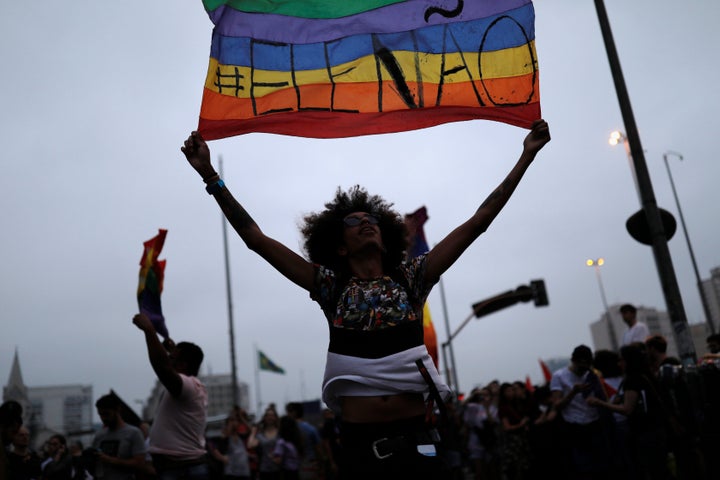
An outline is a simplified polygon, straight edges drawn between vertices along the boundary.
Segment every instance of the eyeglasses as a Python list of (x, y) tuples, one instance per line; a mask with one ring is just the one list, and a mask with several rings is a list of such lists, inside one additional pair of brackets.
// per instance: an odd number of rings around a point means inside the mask
[(348, 216), (343, 219), (344, 225), (347, 227), (354, 227), (359, 225), (366, 220), (368, 224), (373, 225), (377, 225), (379, 222), (379, 218), (372, 214), (363, 214), (365, 215), (358, 216), (354, 215)]

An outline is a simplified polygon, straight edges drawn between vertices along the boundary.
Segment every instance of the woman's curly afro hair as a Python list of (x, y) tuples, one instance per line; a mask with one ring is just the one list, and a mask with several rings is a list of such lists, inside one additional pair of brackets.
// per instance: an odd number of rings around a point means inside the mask
[(339, 273), (349, 274), (346, 258), (338, 254), (338, 249), (343, 245), (344, 217), (355, 212), (367, 212), (377, 216), (385, 250), (383, 257), (383, 269), (388, 275), (403, 262), (407, 243), (406, 227), (400, 215), (390, 207), (394, 206), (377, 195), (371, 195), (358, 184), (345, 192), (339, 186), (333, 200), (325, 204), (325, 210), (305, 216), (301, 231), (304, 238), (304, 251), (311, 262), (325, 266)]

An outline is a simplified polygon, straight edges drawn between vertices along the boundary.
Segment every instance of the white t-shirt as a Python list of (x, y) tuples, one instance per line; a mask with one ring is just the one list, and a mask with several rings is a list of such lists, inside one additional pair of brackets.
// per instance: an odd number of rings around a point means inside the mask
[(166, 455), (180, 459), (195, 459), (205, 454), (205, 440), (206, 416), (208, 400), (205, 386), (195, 377), (180, 374), (183, 383), (180, 395), (174, 398), (167, 390), (162, 391), (150, 433), (149, 453)]
[(644, 343), (647, 338), (650, 334), (649, 330), (646, 324), (642, 322), (638, 321), (624, 333), (622, 342), (622, 346), (628, 345), (635, 342), (639, 342)]
[[(569, 423), (585, 425), (599, 419), (599, 412), (597, 408), (589, 406), (586, 401), (586, 397), (581, 393), (577, 393), (561, 412), (563, 419)], [(564, 397), (570, 392), (575, 384), (586, 383), (589, 375), (589, 371), (580, 376), (571, 371), (568, 366), (555, 372), (552, 377), (550, 385), (551, 392), (560, 391)]]

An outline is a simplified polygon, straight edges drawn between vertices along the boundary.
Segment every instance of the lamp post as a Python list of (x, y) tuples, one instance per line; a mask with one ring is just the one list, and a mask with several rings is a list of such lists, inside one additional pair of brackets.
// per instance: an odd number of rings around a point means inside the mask
[(590, 267), (594, 267), (605, 312), (605, 316), (607, 323), (611, 347), (614, 352), (618, 350), (617, 340), (605, 294), (605, 292), (600, 273), (600, 268), (604, 263), (604, 258), (599, 258), (597, 259), (588, 259), (585, 264)]
[(677, 152), (672, 151), (668, 151), (663, 154), (663, 158), (669, 177), (672, 190), (677, 207), (683, 230), (685, 236), (691, 259), (702, 304), (707, 324), (708, 324), (711, 334), (715, 334), (715, 330), (700, 276), (691, 243), (678, 197), (672, 175), (668, 160), (668, 155), (677, 156), (681, 162), (683, 159), (683, 155)]
[[(453, 333), (448, 333), (448, 338), (442, 345), (443, 357), (445, 360), (445, 349), (449, 348), (452, 356), (452, 341), (460, 332), (474, 317), (479, 318), (520, 302), (528, 302), (532, 299), (536, 307), (545, 306), (549, 304), (544, 280), (540, 279), (531, 280), (529, 285), (521, 285), (514, 290), (510, 290), (478, 302), (472, 305), (472, 311)], [(455, 366), (454, 357), (450, 357), (453, 365), (452, 379), (457, 389), (458, 382), (456, 364)], [(446, 364), (445, 362), (447, 372), (447, 361)]]
[[(227, 221), (223, 215), (221, 219), (223, 235), (223, 242), (225, 262), (226, 292), (227, 296), (228, 318), (229, 341), (231, 365), (231, 382), (233, 406), (239, 405), (237, 374), (237, 367), (235, 349), (235, 341), (232, 298), (231, 279), (229, 264), (228, 244), (227, 233)], [(222, 157), (219, 157), (219, 170), (221, 178), (223, 177), (223, 166)], [(256, 389), (258, 388), (256, 383)]]
[[(446, 380), (456, 392), (456, 394), (459, 393), (459, 388), (454, 350), (450, 330), (449, 320), (443, 281), (441, 276), (439, 283), (441, 298), (445, 321), (446, 336), (448, 340), (442, 344), (443, 363), (445, 366), (445, 372)], [(450, 359), (450, 363), (448, 363), (445, 352), (446, 347), (449, 351)], [(448, 371), (449, 369), (448, 365), (450, 364), (451, 372)]]
[(667, 239), (655, 198), (638, 131), (614, 40), (603, 0), (594, 1), (620, 108), (628, 136), (627, 145), (632, 163), (641, 204), (648, 230), (660, 282), (682, 363), (687, 365), (695, 364), (697, 359), (672, 261), (667, 243)]

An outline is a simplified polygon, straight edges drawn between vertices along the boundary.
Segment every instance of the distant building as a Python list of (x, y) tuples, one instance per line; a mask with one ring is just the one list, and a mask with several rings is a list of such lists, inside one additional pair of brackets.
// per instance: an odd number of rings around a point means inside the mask
[(697, 359), (701, 359), (704, 354), (709, 353), (706, 340), (709, 333), (708, 327), (706, 323), (689, 324), (691, 336), (695, 347)]
[(93, 431), (93, 399), (92, 386), (77, 384), (35, 387), (29, 387), (25, 385), (22, 376), (18, 353), (16, 350), (7, 385), (3, 389), (3, 401), (10, 400), (16, 400), (23, 406), (24, 416), (23, 420), (31, 432), (33, 445), (37, 446), (49, 436), (55, 433), (60, 433), (73, 438), (79, 438), (86, 441)]
[(41, 430), (58, 432), (70, 435), (93, 430), (93, 394), (91, 385), (71, 384), (28, 388), (28, 394), (30, 401), (30, 425)]
[(710, 270), (711, 274), (711, 278), (702, 281), (702, 287), (707, 301), (711, 319), (715, 332), (720, 332), (720, 267), (716, 267)]
[(551, 373), (553, 373), (563, 368), (567, 367), (570, 363), (570, 357), (553, 357), (555, 358), (550, 358), (543, 360)]
[[(213, 417), (227, 414), (233, 409), (232, 378), (231, 374), (218, 374), (216, 375), (201, 375), (197, 378), (206, 386), (208, 397), (208, 417)], [(152, 420), (163, 388), (159, 381), (156, 382), (143, 410), (142, 416), (144, 420)], [(249, 388), (246, 383), (237, 381), (238, 390), (237, 395), (239, 406), (247, 411), (249, 405)]]
[(17, 401), (23, 407), (23, 424), (30, 424), (30, 402), (27, 389), (22, 376), (17, 349), (16, 348), (7, 384), (7, 385), (3, 387), (3, 402), (9, 400)]

